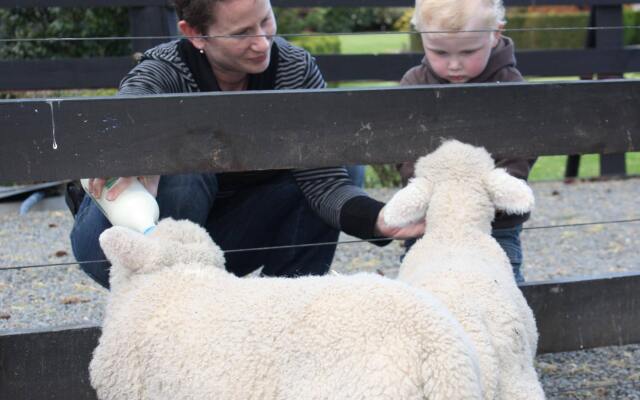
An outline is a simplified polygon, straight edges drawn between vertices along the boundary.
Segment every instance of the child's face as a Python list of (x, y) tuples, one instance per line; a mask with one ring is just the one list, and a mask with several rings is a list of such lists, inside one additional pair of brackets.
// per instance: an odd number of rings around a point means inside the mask
[[(480, 75), (486, 68), (492, 48), (497, 45), (500, 34), (499, 32), (461, 32), (459, 33), (422, 33), (422, 39), (426, 57), (435, 74), (451, 83), (464, 83)], [(467, 30), (479, 29), (471, 27)]]

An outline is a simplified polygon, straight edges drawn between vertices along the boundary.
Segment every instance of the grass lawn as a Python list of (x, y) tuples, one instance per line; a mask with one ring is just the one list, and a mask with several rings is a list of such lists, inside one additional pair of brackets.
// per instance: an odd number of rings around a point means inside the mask
[[(551, 180), (563, 179), (567, 156), (546, 156), (540, 157), (534, 166), (530, 176), (530, 181)], [(580, 161), (579, 176), (585, 178), (599, 176), (600, 172), (600, 159), (599, 155), (592, 154), (583, 156)], [(640, 175), (640, 152), (634, 152), (630, 153), (626, 153), (626, 166), (628, 175)]]
[(396, 53), (406, 51), (409, 47), (409, 36), (406, 34), (387, 34), (385, 35), (376, 34), (372, 35), (343, 35), (339, 36), (341, 44), (341, 54), (373, 54)]
[[(562, 180), (564, 177), (567, 156), (543, 156), (538, 159), (530, 175), (529, 181), (541, 181)], [(590, 155), (585, 155), (581, 158), (579, 172), (579, 177), (583, 178), (596, 177), (600, 175), (599, 155), (592, 154)], [(640, 175), (640, 152), (635, 152), (631, 153), (626, 153), (626, 159), (627, 175)], [(366, 167), (366, 186), (374, 188), (388, 186), (388, 185), (382, 182), (371, 167)], [(393, 171), (395, 168), (389, 168)]]

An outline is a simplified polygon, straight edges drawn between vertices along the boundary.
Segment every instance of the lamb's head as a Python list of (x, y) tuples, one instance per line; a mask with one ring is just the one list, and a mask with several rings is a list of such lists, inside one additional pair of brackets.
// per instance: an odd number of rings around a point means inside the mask
[(385, 222), (392, 226), (401, 227), (424, 218), (429, 210), (428, 226), (439, 223), (456, 225), (465, 224), (480, 225), (484, 230), (488, 230), (496, 209), (512, 214), (524, 214), (532, 209), (534, 202), (533, 192), (525, 182), (510, 175), (502, 168), (496, 168), (491, 156), (483, 147), (477, 147), (454, 140), (448, 140), (433, 152), (419, 159), (415, 166), (415, 176), (408, 185), (397, 193), (386, 206), (384, 213)]
[(108, 229), (101, 234), (99, 240), (104, 253), (112, 264), (110, 275), (110, 282), (112, 288), (121, 282), (127, 281), (133, 274), (148, 274), (178, 264), (199, 264), (224, 270), (225, 259), (222, 251), (212, 240), (207, 232), (198, 225), (187, 220), (178, 221), (168, 218), (161, 221), (154, 230), (146, 236), (130, 229), (116, 226)]

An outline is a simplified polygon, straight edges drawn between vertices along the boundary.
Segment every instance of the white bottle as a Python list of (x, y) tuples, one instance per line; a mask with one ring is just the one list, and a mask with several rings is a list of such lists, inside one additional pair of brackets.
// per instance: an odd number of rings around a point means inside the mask
[(101, 194), (101, 198), (95, 198), (88, 190), (89, 179), (81, 179), (81, 183), (85, 191), (94, 201), (98, 207), (111, 223), (111, 225), (127, 227), (145, 234), (149, 233), (154, 229), (159, 217), (159, 208), (156, 200), (137, 179), (133, 180), (132, 184), (114, 200), (111, 201), (106, 199), (107, 191), (117, 182), (118, 178), (112, 178), (107, 180)]

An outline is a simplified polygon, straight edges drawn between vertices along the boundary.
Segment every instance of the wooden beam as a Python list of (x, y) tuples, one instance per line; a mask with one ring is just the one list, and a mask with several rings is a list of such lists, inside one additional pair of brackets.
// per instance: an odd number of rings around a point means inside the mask
[(96, 396), (89, 380), (88, 367), (93, 350), (97, 346), (100, 328), (96, 327), (67, 327), (48, 330), (26, 330), (0, 334), (0, 399), (13, 400), (95, 400)]
[[(538, 353), (544, 353), (581, 350), (595, 347), (640, 343), (640, 275), (625, 274), (594, 279), (524, 284), (521, 288), (535, 315), (540, 335)], [(0, 333), (0, 398), (16, 400), (51, 400), (55, 399), (94, 400), (96, 395), (89, 384), (88, 365), (100, 333), (100, 327), (72, 327), (59, 329), (8, 332)]]
[(43, 7), (128, 7), (155, 6), (172, 6), (172, 0), (81, 0), (0, 0), (0, 8), (20, 8)]
[[(129, 7), (130, 35), (134, 37), (158, 37), (177, 36), (177, 16), (174, 10), (167, 7), (155, 6), (149, 6), (145, 7)], [(143, 52), (162, 43), (167, 41), (167, 39), (137, 39), (132, 41), (132, 48), (134, 52)]]
[[(626, 48), (628, 49), (576, 50), (526, 50), (517, 52), (518, 68), (524, 75), (535, 76), (576, 76), (584, 74), (603, 73), (613, 70), (627, 72), (640, 71), (640, 48)], [(420, 64), (423, 54), (417, 53), (365, 55), (319, 55), (315, 57), (326, 81), (373, 80), (380, 80), (399, 81), (405, 72), (413, 66)]]
[(612, 275), (596, 279), (568, 280), (526, 284), (520, 286), (535, 315), (540, 335), (539, 352), (544, 353), (572, 351), (605, 346), (613, 346), (640, 343), (640, 274), (634, 273)]
[[(21, 8), (34, 7), (103, 7), (126, 6), (166, 6), (171, 5), (170, 0), (86, 0), (81, 2), (77, 0), (0, 0), (0, 8), (12, 8), (17, 7)], [(272, 5), (278, 7), (390, 7), (413, 7), (415, 3), (413, 0), (273, 0)], [(504, 0), (506, 6), (554, 5), (614, 5), (634, 3), (630, 0), (536, 0)]]
[[(0, 90), (27, 90), (95, 88), (115, 88), (126, 74), (134, 65), (133, 57), (108, 57), (110, 58), (0, 61)], [(524, 75), (539, 76), (572, 76), (613, 71), (633, 72), (640, 71), (640, 48), (628, 48), (624, 49), (580, 50), (527, 50), (517, 52), (518, 68)], [(399, 81), (408, 69), (420, 63), (423, 55), (419, 53), (404, 53), (398, 54), (364, 55), (317, 55), (316, 58), (326, 81), (373, 80)]]
[(0, 181), (24, 182), (98, 176), (121, 176), (209, 171), (216, 172), (315, 167), (337, 165), (385, 163), (411, 159), (434, 149), (442, 138), (456, 138), (465, 142), (485, 146), (494, 156), (529, 157), (536, 155), (599, 153), (604, 154), (638, 150), (640, 146), (640, 114), (636, 110), (640, 100), (640, 80), (613, 80), (609, 81), (533, 84), (475, 84), (351, 90), (341, 89), (228, 93), (206, 93), (136, 97), (83, 98), (52, 100), (0, 100), (0, 118), (3, 128), (0, 134)]
[(115, 88), (130, 69), (136, 65), (133, 57), (99, 57), (97, 58), (82, 58), (47, 60), (22, 60), (0, 61), (0, 90), (43, 90), (78, 89)]
[(48, 182), (31, 185), (17, 186), (0, 186), (0, 200), (26, 193), (44, 190), (53, 190), (58, 187), (62, 188), (67, 181), (57, 181), (53, 182)]
[[(619, 26), (623, 25), (623, 9), (622, 5), (609, 5), (592, 7), (591, 14), (595, 26)], [(624, 153), (603, 155), (600, 158), (600, 176), (622, 176), (626, 175), (626, 158)], [(593, 31), (594, 47), (597, 49), (620, 49), (624, 47), (624, 32), (621, 30), (605, 30), (601, 31)], [(598, 79), (611, 79), (622, 78), (624, 70), (613, 68), (603, 71), (603, 74), (598, 74)]]

